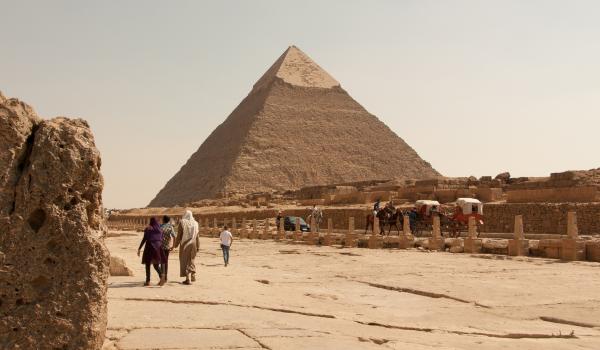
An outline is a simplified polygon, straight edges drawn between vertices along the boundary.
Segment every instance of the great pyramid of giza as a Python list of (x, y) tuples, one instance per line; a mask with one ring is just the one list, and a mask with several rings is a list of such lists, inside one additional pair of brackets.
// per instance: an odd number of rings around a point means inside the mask
[(218, 126), (184, 165), (148, 205), (152, 207), (179, 205), (203, 199), (219, 197), (224, 194), (242, 194), (262, 191), (291, 190), (306, 186), (379, 179), (423, 179), (440, 175), (407, 144), (375, 116), (370, 114), (343, 89), (337, 81), (295, 46), (290, 46), (257, 82), (249, 94), (222, 124)]

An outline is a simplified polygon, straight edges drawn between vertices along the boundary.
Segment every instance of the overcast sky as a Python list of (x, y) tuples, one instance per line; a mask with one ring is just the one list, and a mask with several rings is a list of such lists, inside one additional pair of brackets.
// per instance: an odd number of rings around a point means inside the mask
[(212, 1), (0, 1), (1, 15), (0, 89), (6, 96), (19, 98), (34, 106), (42, 117), (62, 115), (88, 119), (103, 157), (105, 207), (144, 207), (211, 133), (250, 91), (253, 84), (289, 45), (295, 44), (335, 77), (351, 96), (390, 127), (441, 173), (448, 176), (492, 175), (509, 170), (513, 176), (544, 176), (554, 171), (600, 167), (600, 1), (503, 0), (499, 1)]

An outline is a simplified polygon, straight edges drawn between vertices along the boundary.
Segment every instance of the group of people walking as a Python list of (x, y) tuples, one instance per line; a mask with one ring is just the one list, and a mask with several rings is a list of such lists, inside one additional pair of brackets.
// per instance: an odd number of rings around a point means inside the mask
[[(168, 258), (171, 251), (179, 247), (180, 277), (186, 277), (182, 284), (189, 285), (196, 280), (195, 257), (200, 248), (199, 231), (199, 226), (191, 211), (187, 210), (179, 222), (177, 228), (173, 225), (170, 217), (166, 215), (162, 217), (162, 224), (159, 224), (156, 218), (151, 218), (149, 224), (144, 231), (144, 235), (137, 252), (139, 257), (143, 247), (142, 262), (145, 266), (146, 277), (144, 286), (150, 286), (151, 266), (158, 274), (160, 279), (158, 285), (161, 286), (167, 282), (168, 266)], [(223, 252), (225, 267), (229, 262), (229, 248), (232, 244), (233, 238), (231, 234), (225, 226), (220, 236), (220, 241)]]

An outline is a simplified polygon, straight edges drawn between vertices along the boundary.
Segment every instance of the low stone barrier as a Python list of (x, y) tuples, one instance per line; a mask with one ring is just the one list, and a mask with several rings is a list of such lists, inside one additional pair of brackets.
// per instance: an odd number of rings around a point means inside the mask
[[(512, 234), (489, 234), (492, 239), (482, 239), (486, 234), (479, 235), (474, 217), (469, 219), (467, 236), (463, 238), (449, 239), (442, 237), (439, 217), (434, 217), (432, 234), (430, 238), (418, 240), (412, 235), (408, 216), (403, 217), (403, 230), (398, 236), (379, 236), (379, 219), (374, 220), (374, 233), (365, 235), (361, 229), (358, 234), (355, 227), (355, 217), (349, 217), (347, 221), (347, 230), (335, 231), (333, 218), (327, 218), (327, 232), (323, 234), (318, 233), (314, 221), (311, 222), (311, 232), (305, 233), (301, 231), (300, 222), (296, 222), (294, 230), (286, 233), (282, 219), (273, 231), (270, 218), (265, 218), (259, 222), (256, 218), (251, 219), (249, 226), (247, 218), (241, 218), (241, 227), (237, 227), (238, 218), (198, 218), (201, 236), (218, 237), (223, 225), (227, 225), (235, 236), (242, 239), (268, 239), (299, 244), (322, 245), (339, 245), (343, 247), (367, 247), (372, 249), (391, 248), (408, 249), (416, 246), (431, 250), (453, 252), (500, 254), (512, 256), (537, 256), (571, 261), (578, 260), (600, 261), (600, 241), (584, 240), (579, 236), (578, 213), (574, 211), (566, 213), (565, 235), (561, 236), (559, 232), (553, 234), (525, 233), (528, 226), (525, 215), (515, 215), (513, 219)], [(148, 217), (121, 219), (113, 224), (126, 230), (141, 227)], [(501, 237), (509, 239), (497, 239)]]

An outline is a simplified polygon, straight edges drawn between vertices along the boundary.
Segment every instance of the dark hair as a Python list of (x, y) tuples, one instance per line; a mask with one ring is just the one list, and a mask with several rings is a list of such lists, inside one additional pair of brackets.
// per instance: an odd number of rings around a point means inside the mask
[(164, 215), (162, 219), (163, 223), (169, 223), (171, 219), (168, 215)]
[(226, 230), (228, 229), (227, 225), (223, 225), (223, 229)]

